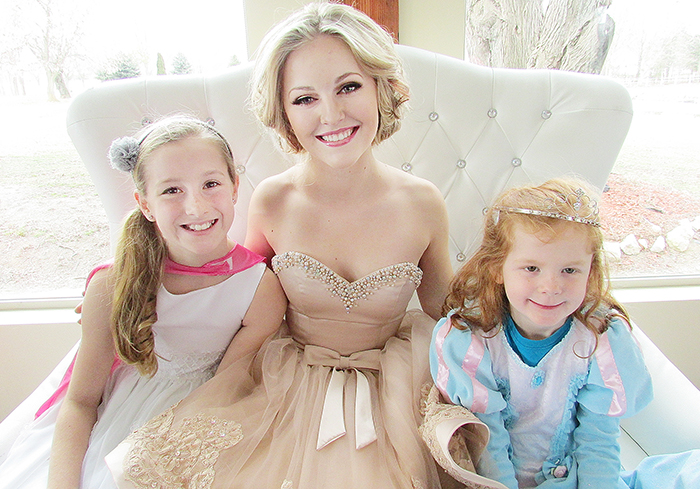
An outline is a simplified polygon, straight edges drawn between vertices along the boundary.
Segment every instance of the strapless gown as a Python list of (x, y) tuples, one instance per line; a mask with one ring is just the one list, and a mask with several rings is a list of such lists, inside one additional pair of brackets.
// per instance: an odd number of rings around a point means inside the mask
[(318, 261), (302, 253), (290, 252), (274, 257), (272, 263), (289, 300), (285, 326), (279, 334), (265, 345), (253, 360), (234, 365), (220, 373), (175, 407), (156, 417), (124, 441), (107, 459), (119, 487), (312, 489), (317, 488), (440, 488), (435, 464), (418, 432), (421, 417), (421, 396), (429, 382), (428, 351), (434, 320), (421, 311), (405, 311), (423, 273), (412, 263), (393, 264), (351, 283)]

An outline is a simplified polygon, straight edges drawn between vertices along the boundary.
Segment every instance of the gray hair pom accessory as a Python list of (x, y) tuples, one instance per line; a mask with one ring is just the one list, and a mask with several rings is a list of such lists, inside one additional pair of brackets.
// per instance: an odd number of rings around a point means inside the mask
[(135, 168), (139, 152), (139, 143), (135, 138), (127, 136), (128, 137), (119, 138), (113, 141), (109, 149), (109, 157), (112, 167), (115, 169), (126, 172), (132, 172)]

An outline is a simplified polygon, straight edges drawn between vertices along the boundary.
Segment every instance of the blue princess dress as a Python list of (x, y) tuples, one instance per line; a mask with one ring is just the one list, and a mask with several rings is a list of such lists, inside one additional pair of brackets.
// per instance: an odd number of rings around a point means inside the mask
[(606, 332), (598, 338), (580, 322), (571, 318), (552, 337), (539, 341), (528, 340), (520, 334), (509, 317), (495, 335), (454, 328), (449, 315), (438, 322), (434, 330), (430, 354), (431, 372), (436, 385), (446, 400), (465, 407), (490, 429), (490, 437), (486, 449), (478, 461), (476, 472), (514, 489), (535, 488), (695, 488), (699, 487), (700, 459), (697, 452), (648, 458), (634, 472), (621, 474), (618, 442), (620, 418), (634, 415), (652, 400), (651, 380), (639, 348), (624, 321), (613, 318)]

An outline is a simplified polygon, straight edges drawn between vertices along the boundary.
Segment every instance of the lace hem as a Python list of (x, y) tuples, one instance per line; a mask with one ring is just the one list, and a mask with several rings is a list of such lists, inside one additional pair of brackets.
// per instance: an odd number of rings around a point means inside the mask
[(160, 488), (209, 489), (215, 477), (214, 467), (221, 451), (232, 447), (243, 439), (241, 425), (235, 422), (201, 414), (183, 420), (182, 426), (177, 430), (171, 430), (174, 418), (172, 407), (126, 438), (131, 445), (124, 462), (125, 477), (138, 488), (145, 489)]
[[(422, 387), (421, 412), (425, 419), (419, 428), (419, 432), (437, 463), (452, 477), (463, 484), (469, 489), (484, 489), (505, 488), (499, 483), (477, 475), (474, 464), (485, 448), (489, 437), (488, 428), (470, 412), (465, 407), (442, 402), (437, 387), (429, 383)], [(437, 429), (442, 423), (449, 423), (453, 425), (453, 429), (446, 431)]]

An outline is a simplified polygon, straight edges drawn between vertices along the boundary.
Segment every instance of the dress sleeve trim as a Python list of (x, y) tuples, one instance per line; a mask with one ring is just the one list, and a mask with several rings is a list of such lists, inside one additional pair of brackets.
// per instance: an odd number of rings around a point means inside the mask
[[(485, 346), (482, 338), (478, 335), (472, 334), (469, 346), (461, 364), (461, 368), (471, 380), (473, 395), (471, 406), (464, 406), (475, 412), (486, 412), (488, 406), (489, 394), (488, 390), (477, 378), (477, 372), (480, 364), (484, 357), (485, 351)], [(451, 322), (451, 318), (448, 317), (444, 324), (441, 326), (436, 335), (435, 343), (438, 362), (438, 370), (436, 384), (438, 388), (445, 398), (451, 399), (448, 393), (448, 383), (450, 375), (450, 371), (445, 359), (444, 348), (446, 338), (452, 326)]]
[(611, 390), (613, 394), (611, 402), (608, 411), (608, 416), (623, 416), (627, 410), (627, 402), (625, 390), (620, 373), (618, 369), (610, 343), (608, 334), (602, 334), (599, 338), (595, 355), (605, 387)]

